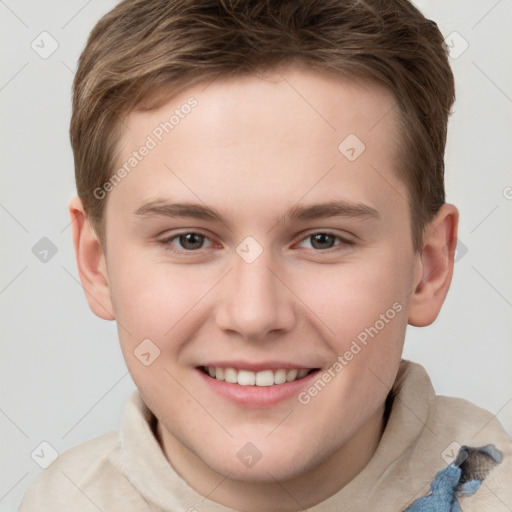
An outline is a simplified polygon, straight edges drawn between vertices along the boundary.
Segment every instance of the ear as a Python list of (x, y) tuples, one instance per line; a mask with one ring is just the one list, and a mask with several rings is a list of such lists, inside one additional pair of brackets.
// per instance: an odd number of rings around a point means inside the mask
[(434, 218), (425, 229), (422, 250), (418, 257), (418, 267), (419, 281), (412, 295), (410, 303), (408, 323), (414, 326), (421, 327), (429, 325), (436, 319), (447, 295), (452, 279), (455, 253), (457, 242), (457, 235), (459, 215), (457, 208), (450, 204), (444, 204)]
[(69, 203), (69, 211), (72, 224), (73, 240), (79, 275), (89, 305), (92, 311), (99, 317), (106, 320), (115, 320), (110, 294), (105, 256), (98, 238), (86, 217), (80, 197), (74, 196)]

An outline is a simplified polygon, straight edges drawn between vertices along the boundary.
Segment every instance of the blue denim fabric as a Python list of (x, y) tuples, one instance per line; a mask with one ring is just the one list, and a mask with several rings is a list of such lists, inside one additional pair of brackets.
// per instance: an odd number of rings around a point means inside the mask
[[(408, 508), (403, 512), (462, 512), (457, 497), (473, 495), (479, 488), (487, 473), (502, 460), (502, 455), (492, 444), (479, 448), (470, 448), (462, 446), (455, 461), (447, 467), (437, 473), (430, 486), (430, 493), (418, 499)], [(479, 455), (484, 456), (484, 463)], [(468, 477), (473, 474), (481, 476)]]

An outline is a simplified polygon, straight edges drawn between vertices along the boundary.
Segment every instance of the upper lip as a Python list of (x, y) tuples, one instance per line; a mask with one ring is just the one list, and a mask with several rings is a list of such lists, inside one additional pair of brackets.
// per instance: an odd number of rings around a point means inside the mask
[(209, 367), (232, 368), (239, 370), (241, 369), (256, 372), (265, 370), (292, 369), (311, 369), (318, 368), (318, 366), (306, 365), (295, 363), (279, 361), (251, 362), (239, 360), (233, 360), (227, 361), (224, 360), (220, 361), (213, 361), (207, 362), (200, 366)]

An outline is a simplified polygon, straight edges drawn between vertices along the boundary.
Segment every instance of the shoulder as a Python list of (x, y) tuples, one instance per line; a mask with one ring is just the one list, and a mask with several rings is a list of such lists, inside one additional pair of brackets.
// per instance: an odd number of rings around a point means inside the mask
[(493, 444), (498, 445), (508, 454), (512, 454), (512, 440), (503, 427), (496, 415), (464, 399), (446, 396), (436, 395), (434, 400), (430, 422), (433, 429), (441, 431), (446, 439), (451, 437), (462, 445), (480, 445)]
[(63, 452), (48, 468), (43, 471), (29, 488), (23, 499), (19, 512), (29, 512), (42, 510), (67, 511), (72, 503), (73, 510), (82, 512), (95, 511), (104, 504), (105, 489), (117, 489), (126, 491), (127, 487), (131, 487), (125, 476), (117, 469), (113, 462), (119, 455), (121, 450), (120, 431), (116, 429)]
[(395, 386), (395, 392), (406, 407), (408, 412), (412, 412), (417, 420), (424, 422), (429, 434), (429, 442), (433, 440), (443, 443), (448, 440), (469, 446), (478, 445), (499, 444), (507, 454), (512, 446), (512, 440), (503, 427), (497, 417), (490, 412), (464, 399), (436, 394), (426, 370), (420, 365), (403, 359)]

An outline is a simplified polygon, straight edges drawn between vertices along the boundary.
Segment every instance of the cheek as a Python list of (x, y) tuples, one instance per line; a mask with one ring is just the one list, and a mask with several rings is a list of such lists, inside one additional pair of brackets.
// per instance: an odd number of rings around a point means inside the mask
[(320, 272), (312, 273), (308, 278), (305, 272), (301, 297), (307, 297), (307, 305), (323, 321), (337, 341), (341, 349), (361, 332), (377, 323), (381, 327), (381, 315), (383, 315), (387, 332), (391, 331), (391, 327), (397, 317), (401, 323), (403, 315), (397, 315), (397, 309), (405, 310), (406, 306), (409, 275), (407, 268), (408, 263), (381, 251), (378, 258), (368, 258), (345, 265), (330, 266)]
[(182, 370), (176, 366), (182, 349), (194, 331), (189, 329), (191, 324), (197, 325), (197, 321), (195, 305), (208, 289), (208, 284), (201, 275), (191, 283), (188, 274), (176, 266), (148, 260), (142, 254), (124, 253), (111, 273), (111, 292), (115, 299), (115, 313), (122, 352), (128, 369), (146, 403), (152, 407), (156, 406), (163, 389), (175, 398), (177, 407), (186, 407), (187, 396), (183, 396), (175, 379), (180, 380)]
[(152, 374), (161, 363), (168, 363), (168, 357), (174, 357), (179, 348), (178, 344), (165, 341), (176, 339), (175, 326), (179, 319), (184, 317), (197, 299), (197, 294), (184, 284), (177, 271), (171, 272), (171, 267), (147, 261), (141, 254), (127, 251), (121, 255), (112, 255), (112, 260), (117, 262), (109, 273), (110, 286), (113, 306), (118, 329), (122, 352), (129, 370), (133, 377), (146, 380), (147, 369), (137, 354), (142, 351), (143, 341), (147, 346), (142, 353), (150, 353), (152, 359), (158, 353), (158, 358), (151, 364)]
[[(318, 414), (320, 423), (328, 421), (345, 425), (350, 430), (368, 419), (384, 400), (394, 380), (400, 361), (407, 324), (407, 274), (406, 262), (392, 255), (381, 252), (378, 259), (370, 259), (349, 265), (341, 265), (324, 274), (321, 279), (311, 280), (309, 286), (311, 301), (308, 305), (330, 329), (325, 331), (325, 340), (329, 345), (333, 364), (327, 370), (329, 381), (325, 391), (307, 390), (303, 400), (315, 402), (315, 410)], [(332, 417), (322, 416), (322, 411), (330, 408)], [(331, 404), (337, 404), (333, 409)]]
[(401, 356), (407, 323), (407, 313), (409, 297), (409, 283), (412, 273), (410, 260), (398, 254), (381, 250), (378, 257), (353, 265), (345, 273), (342, 266), (332, 278), (331, 291), (323, 306), (330, 316), (324, 319), (336, 334), (330, 336), (331, 346), (341, 366), (337, 367), (339, 372), (331, 391), (335, 397), (343, 397), (342, 402), (352, 403), (356, 411), (364, 402), (369, 411), (383, 400), (394, 380)]
[(208, 284), (200, 272), (195, 273), (194, 280), (190, 280), (191, 274), (179, 266), (165, 263), (161, 261), (157, 262), (144, 256), (143, 251), (132, 251), (119, 255), (118, 262), (109, 273), (111, 280), (111, 292), (115, 309), (116, 319), (127, 326), (129, 331), (148, 337), (162, 338), (179, 318), (183, 317), (191, 309), (207, 288)]

